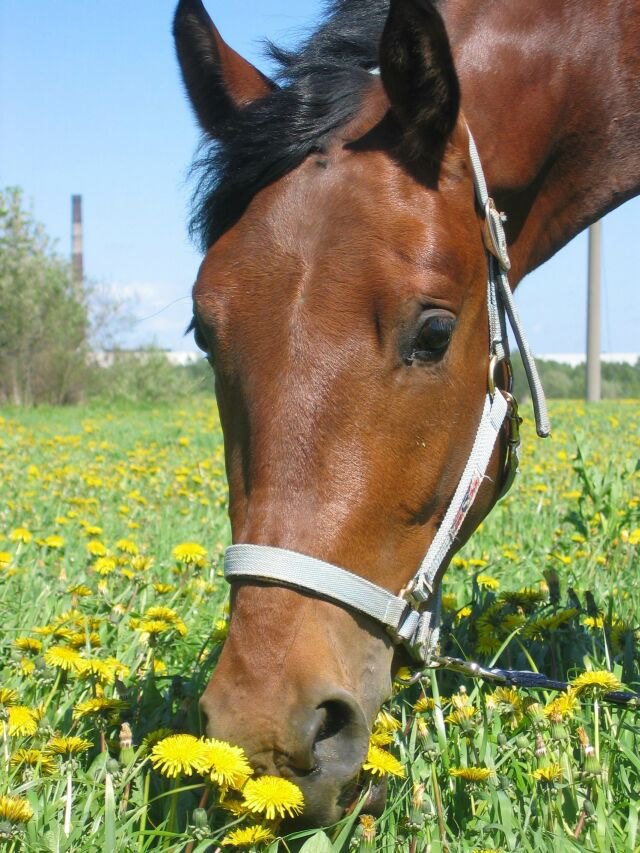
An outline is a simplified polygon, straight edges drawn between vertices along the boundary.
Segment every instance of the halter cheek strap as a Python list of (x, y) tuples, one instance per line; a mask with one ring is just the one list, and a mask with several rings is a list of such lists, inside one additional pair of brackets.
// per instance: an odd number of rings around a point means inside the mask
[(289, 587), (344, 606), (365, 615), (384, 627), (396, 643), (404, 645), (416, 661), (427, 666), (434, 655), (438, 639), (440, 616), (440, 573), (484, 479), (500, 432), (507, 424), (507, 455), (501, 481), (501, 497), (512, 483), (518, 465), (519, 421), (516, 403), (510, 392), (496, 387), (494, 374), (498, 364), (505, 363), (509, 378), (511, 374), (506, 324), (508, 319), (515, 335), (524, 364), (533, 402), (538, 436), (547, 436), (550, 429), (543, 390), (514, 303), (507, 276), (510, 265), (502, 217), (489, 196), (477, 149), (469, 132), (469, 153), (473, 169), (476, 200), (484, 215), (484, 232), (488, 264), (488, 318), (490, 337), (490, 362), (487, 394), (471, 451), (448, 510), (415, 575), (408, 585), (397, 595), (345, 569), (306, 555), (276, 547), (248, 544), (231, 545), (225, 552), (224, 570), (227, 581), (254, 580)]

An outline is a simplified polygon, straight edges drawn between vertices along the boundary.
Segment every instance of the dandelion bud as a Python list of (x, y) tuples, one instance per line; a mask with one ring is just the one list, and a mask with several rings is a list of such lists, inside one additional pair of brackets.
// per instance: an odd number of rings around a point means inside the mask
[(193, 812), (193, 820), (194, 826), (198, 829), (205, 829), (209, 827), (208, 820), (207, 811), (203, 808), (196, 808)]
[(497, 742), (498, 746), (502, 748), (506, 746), (508, 742), (508, 738), (504, 732), (500, 731), (497, 736)]
[(595, 807), (592, 801), (586, 798), (584, 799), (583, 806), (583, 810), (587, 817), (592, 817), (595, 813)]
[(547, 749), (543, 738), (540, 733), (536, 733), (535, 742), (535, 755), (537, 758), (541, 758), (546, 755)]
[(120, 760), (123, 766), (128, 767), (133, 763), (135, 755), (133, 747), (133, 737), (131, 727), (126, 721), (121, 726), (119, 734), (120, 756)]
[(357, 849), (357, 853), (374, 853), (376, 832), (375, 818), (370, 815), (361, 815), (359, 819), (359, 824), (356, 831), (356, 835), (359, 839), (359, 843)]
[(105, 765), (106, 771), (111, 774), (117, 774), (120, 769), (120, 763), (117, 759), (113, 758), (109, 758)]

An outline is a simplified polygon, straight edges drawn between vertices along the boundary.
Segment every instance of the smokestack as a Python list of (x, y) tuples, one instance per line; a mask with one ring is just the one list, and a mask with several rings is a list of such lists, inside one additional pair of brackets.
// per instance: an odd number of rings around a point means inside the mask
[(83, 236), (82, 215), (82, 195), (72, 195), (72, 272), (74, 285), (78, 299), (82, 300), (84, 288)]

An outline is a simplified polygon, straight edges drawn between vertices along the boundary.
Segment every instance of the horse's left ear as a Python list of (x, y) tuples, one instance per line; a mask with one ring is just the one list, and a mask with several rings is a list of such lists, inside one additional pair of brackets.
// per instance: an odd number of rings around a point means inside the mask
[(440, 159), (457, 120), (460, 101), (459, 84), (444, 23), (432, 0), (391, 0), (389, 13), (380, 43), (380, 71), (383, 84), (391, 103), (392, 109), (403, 127), (406, 147), (411, 156)]
[(218, 139), (221, 130), (233, 115), (249, 104), (269, 94), (277, 86), (251, 64), (225, 43), (200, 0), (180, 0), (175, 14), (173, 30), (178, 58), (187, 91), (200, 125), (207, 134)]

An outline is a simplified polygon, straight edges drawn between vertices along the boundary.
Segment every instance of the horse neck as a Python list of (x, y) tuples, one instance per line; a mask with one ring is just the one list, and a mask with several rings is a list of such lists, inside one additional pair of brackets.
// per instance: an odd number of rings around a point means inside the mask
[(557, 251), (577, 233), (615, 207), (640, 192), (640, 16), (640, 0), (622, 3), (617, 0), (513, 0), (510, 4), (467, 1), (443, 4), (442, 8), (456, 60), (462, 91), (462, 109), (479, 148), (489, 185), (499, 207), (507, 213), (514, 283)]

